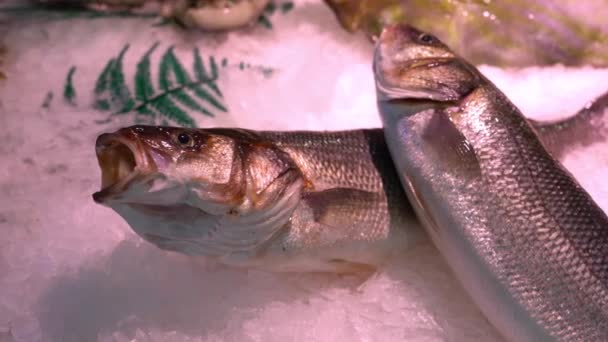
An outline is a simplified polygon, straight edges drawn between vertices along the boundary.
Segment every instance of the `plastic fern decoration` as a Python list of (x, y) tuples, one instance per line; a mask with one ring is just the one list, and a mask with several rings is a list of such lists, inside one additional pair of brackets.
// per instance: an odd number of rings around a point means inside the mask
[(192, 76), (175, 55), (173, 47), (168, 48), (161, 58), (158, 70), (158, 79), (156, 88), (153, 81), (151, 69), (151, 56), (160, 44), (155, 43), (143, 56), (137, 64), (134, 79), (134, 90), (132, 94), (126, 83), (123, 70), (123, 58), (129, 47), (128, 44), (123, 48), (117, 57), (110, 60), (96, 82), (95, 93), (96, 98), (95, 107), (102, 110), (110, 110), (115, 114), (134, 112), (138, 114), (137, 121), (151, 123), (176, 124), (189, 127), (195, 127), (195, 121), (188, 112), (196, 112), (211, 117), (218, 111), (223, 112), (227, 111), (223, 101), (223, 96), (216, 83), (218, 76), (218, 67), (214, 57), (208, 57), (208, 71), (197, 47), (193, 51), (194, 60)]

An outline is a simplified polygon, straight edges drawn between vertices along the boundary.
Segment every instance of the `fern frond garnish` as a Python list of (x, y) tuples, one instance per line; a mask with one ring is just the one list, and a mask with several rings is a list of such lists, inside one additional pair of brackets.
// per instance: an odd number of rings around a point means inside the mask
[(123, 58), (128, 49), (128, 44), (123, 48), (117, 57), (110, 60), (98, 78), (95, 89), (96, 107), (102, 109), (111, 110), (116, 114), (131, 112), (135, 112), (137, 121), (156, 123), (160, 120), (194, 128), (195, 121), (188, 112), (197, 112), (209, 117), (213, 117), (217, 111), (227, 112), (227, 108), (223, 103), (222, 93), (216, 83), (219, 76), (219, 70), (214, 58), (210, 56), (207, 69), (198, 49), (193, 50), (194, 59), (192, 75), (188, 71), (176, 56), (173, 46), (168, 48), (162, 56), (158, 69), (157, 86), (152, 79), (151, 64), (151, 57), (158, 46), (158, 41), (145, 53), (137, 64), (134, 79), (134, 98), (125, 81), (122, 65)]
[(129, 47), (128, 43), (120, 53), (109, 72), (110, 88), (111, 99), (112, 103), (116, 104), (116, 107), (120, 108), (117, 113), (125, 113), (131, 110), (135, 106), (135, 102), (131, 95), (130, 91), (126, 84), (123, 71), (122, 62), (125, 54)]
[(64, 100), (73, 106), (76, 104), (75, 101), (76, 93), (75, 89), (73, 85), (73, 76), (76, 70), (76, 66), (72, 66), (69, 70), (66, 79), (66, 83), (64, 87), (64, 91), (63, 96), (64, 96)]
[(156, 42), (144, 55), (137, 65), (136, 67), (137, 69), (135, 76), (135, 96), (138, 101), (145, 101), (154, 95), (154, 90), (151, 79), (150, 60), (150, 56), (158, 46), (160, 42)]

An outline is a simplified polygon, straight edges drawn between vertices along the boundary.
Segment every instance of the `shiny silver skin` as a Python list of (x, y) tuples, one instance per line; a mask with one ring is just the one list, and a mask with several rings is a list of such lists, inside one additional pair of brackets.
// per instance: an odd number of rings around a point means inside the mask
[(381, 265), (393, 254), (402, 251), (412, 245), (422, 233), (402, 189), (386, 147), (381, 129), (337, 132), (259, 132), (236, 129), (187, 129), (167, 127), (133, 126), (99, 137), (96, 144), (97, 156), (102, 172), (102, 190), (93, 195), (95, 201), (110, 207), (122, 216), (138, 235), (161, 248), (191, 255), (205, 256), (233, 266), (252, 267), (275, 271), (309, 271), (347, 273), (372, 270)]
[(488, 80), (474, 67), (456, 55), (435, 37), (407, 26), (391, 26), (384, 29), (376, 47), (374, 64), (379, 110), (383, 121), (386, 140), (406, 193), (423, 225), (461, 283), (482, 311), (504, 336), (514, 341), (608, 341), (608, 218), (565, 168), (547, 152), (535, 130), (518, 109)]

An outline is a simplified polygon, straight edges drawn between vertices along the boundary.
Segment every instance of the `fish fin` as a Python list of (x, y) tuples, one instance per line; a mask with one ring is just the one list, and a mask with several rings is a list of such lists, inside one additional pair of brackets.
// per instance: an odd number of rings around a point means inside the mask
[(463, 134), (457, 128), (446, 111), (435, 111), (428, 124), (424, 133), (423, 138), (427, 140), (433, 151), (438, 156), (438, 160), (442, 161), (446, 165), (446, 169), (453, 171), (462, 173), (470, 177), (477, 177), (481, 175), (481, 171), (480, 164), (475, 151), (473, 147)]
[(608, 136), (608, 92), (606, 92), (573, 115), (565, 119), (554, 121), (541, 121), (530, 119), (528, 120), (538, 134), (543, 144), (551, 154), (557, 158), (563, 157), (563, 154), (574, 147), (585, 147), (600, 142), (604, 142)]
[(303, 200), (312, 210), (314, 220), (318, 223), (327, 226), (339, 228), (350, 227), (363, 224), (371, 224), (370, 219), (374, 219), (368, 215), (371, 203), (378, 200), (378, 194), (357, 189), (345, 188), (336, 188), (317, 192), (304, 193)]

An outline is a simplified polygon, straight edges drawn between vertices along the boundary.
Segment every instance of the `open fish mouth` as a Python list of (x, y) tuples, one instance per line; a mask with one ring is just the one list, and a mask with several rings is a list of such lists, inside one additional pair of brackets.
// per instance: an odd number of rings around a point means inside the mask
[(101, 190), (93, 194), (93, 198), (96, 202), (101, 203), (119, 194), (126, 189), (131, 181), (142, 173), (142, 168), (148, 164), (146, 158), (135, 143), (121, 136), (114, 134), (101, 134), (96, 141), (96, 152), (98, 161), (101, 171)]

